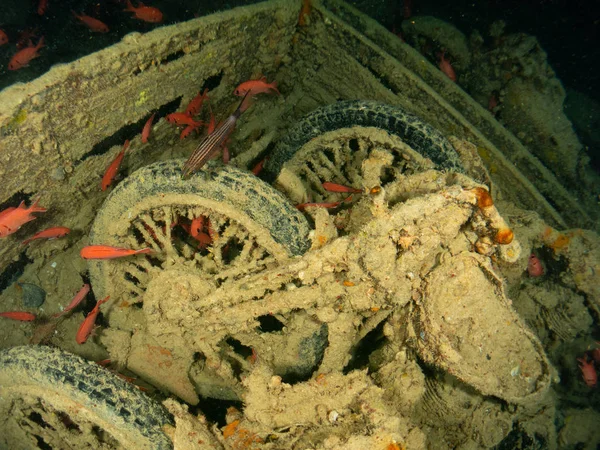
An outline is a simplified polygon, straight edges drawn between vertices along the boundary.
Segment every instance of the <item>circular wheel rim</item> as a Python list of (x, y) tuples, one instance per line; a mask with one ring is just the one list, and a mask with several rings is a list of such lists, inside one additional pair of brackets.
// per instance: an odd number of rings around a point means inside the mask
[[(323, 186), (323, 182), (331, 182), (358, 189), (362, 189), (366, 192), (377, 186), (385, 186), (403, 176), (434, 167), (432, 163), (408, 146), (398, 137), (378, 128), (357, 126), (349, 128), (343, 128), (322, 134), (301, 147), (283, 166), (276, 183), (277, 187), (282, 190), (297, 203), (309, 201), (314, 202), (332, 202), (341, 201), (349, 197), (349, 193), (327, 191)], [(303, 188), (298, 189), (299, 183)]]
[[(176, 160), (154, 164), (141, 169), (122, 182), (110, 195), (98, 215), (90, 233), (91, 243), (139, 249), (150, 248), (152, 253), (107, 260), (89, 260), (89, 267), (94, 291), (100, 299), (108, 295), (120, 296), (128, 304), (141, 302), (152, 272), (173, 269), (188, 271), (202, 277), (216, 288), (226, 281), (240, 278), (307, 250), (309, 227), (303, 216), (277, 191), (251, 174), (231, 167), (225, 167), (199, 172), (189, 180), (181, 181), (181, 162)], [(158, 173), (160, 178), (152, 179)]]

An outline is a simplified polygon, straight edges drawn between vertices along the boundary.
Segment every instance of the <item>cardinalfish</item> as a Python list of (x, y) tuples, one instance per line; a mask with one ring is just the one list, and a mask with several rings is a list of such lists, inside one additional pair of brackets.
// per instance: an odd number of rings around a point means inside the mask
[(161, 11), (157, 8), (149, 6), (145, 6), (142, 2), (138, 2), (138, 7), (133, 6), (130, 0), (127, 0), (127, 7), (125, 11), (133, 12), (135, 18), (150, 23), (160, 23), (163, 19), (163, 15)]
[(362, 193), (365, 192), (361, 189), (359, 189), (332, 182), (322, 182), (322, 186), (326, 191), (340, 193)]
[(220, 147), (226, 140), (234, 128), (238, 119), (241, 115), (250, 105), (250, 97), (247, 95), (251, 92), (247, 92), (235, 112), (224, 121), (211, 133), (201, 142), (184, 165), (182, 171), (182, 178), (186, 179), (203, 167), (210, 158), (217, 152)]
[(39, 51), (43, 46), (44, 38), (42, 37), (38, 42), (38, 44), (34, 46), (32, 44), (26, 47), (14, 54), (10, 61), (8, 65), (8, 70), (17, 70), (23, 67), (28, 66), (30, 61), (40, 56)]
[(76, 334), (76, 342), (81, 345), (85, 343), (91, 334), (94, 328), (97, 317), (99, 315), (100, 311), (99, 307), (104, 303), (106, 303), (110, 298), (108, 295), (107, 297), (97, 302), (93, 310), (89, 313), (81, 324)]
[(248, 94), (255, 95), (263, 93), (269, 94), (276, 93), (277, 95), (281, 95), (277, 88), (277, 84), (274, 80), (272, 83), (268, 83), (266, 77), (262, 76), (260, 79), (254, 80), (249, 80), (238, 85), (234, 91), (234, 95), (239, 96), (244, 96)]
[(202, 108), (204, 101), (208, 99), (208, 88), (206, 88), (203, 93), (198, 93), (198, 95), (192, 99), (186, 107), (185, 114), (191, 117), (199, 114)]
[(98, 19), (84, 14), (78, 14), (74, 11), (71, 13), (82, 23), (88, 27), (91, 31), (101, 33), (106, 33), (110, 31), (107, 25)]
[(59, 317), (67, 313), (77, 307), (90, 291), (90, 285), (86, 283), (75, 295), (67, 307), (61, 312), (57, 313), (52, 316), (54, 318)]
[(118, 172), (126, 151), (130, 144), (129, 140), (126, 140), (123, 147), (121, 151), (107, 168), (103, 176), (101, 183), (101, 190), (104, 191), (111, 185), (114, 179)]
[(2, 317), (13, 320), (20, 321), (33, 321), (36, 319), (36, 315), (28, 312), (20, 311), (7, 311), (9, 312), (4, 312), (0, 313), (0, 317)]
[(58, 238), (63, 237), (70, 233), (71, 229), (64, 227), (51, 227), (37, 233), (31, 237), (23, 241), (21, 245), (26, 245), (30, 242), (34, 240), (41, 239), (47, 239), (49, 240)]
[(17, 231), (24, 224), (36, 219), (36, 217), (32, 214), (37, 212), (42, 213), (48, 211), (44, 208), (39, 206), (38, 203), (39, 199), (36, 199), (30, 207), (25, 207), (24, 201), (21, 202), (18, 207), (10, 207), (0, 212), (0, 238), (3, 238)]
[(141, 138), (142, 143), (147, 143), (151, 132), (152, 128), (153, 121), (156, 114), (157, 113), (153, 113), (144, 125), (142, 133)]
[(81, 249), (80, 256), (85, 259), (112, 259), (141, 254), (148, 254), (153, 253), (153, 250), (149, 248), (140, 249), (138, 250), (116, 247), (105, 245), (90, 245)]

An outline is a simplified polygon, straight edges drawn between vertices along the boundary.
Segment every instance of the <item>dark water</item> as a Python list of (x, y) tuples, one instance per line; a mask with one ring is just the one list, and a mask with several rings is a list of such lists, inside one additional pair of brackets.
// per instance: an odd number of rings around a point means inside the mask
[[(248, 0), (221, 1), (217, 0), (147, 0), (147, 5), (159, 8), (165, 14), (162, 24), (151, 24), (132, 18), (133, 14), (124, 11), (126, 0), (48, 0), (44, 16), (37, 15), (39, 0), (2, 0), (0, 10), (0, 28), (9, 36), (9, 43), (0, 47), (0, 89), (18, 81), (26, 81), (46, 71), (52, 64), (68, 62), (117, 42), (126, 34), (133, 31), (146, 32), (159, 26), (173, 24), (211, 13), (257, 2)], [(477, 29), (483, 32), (493, 22), (500, 19), (506, 21), (507, 32), (522, 32), (536, 36), (548, 54), (550, 63), (566, 87), (575, 87), (600, 101), (600, 35), (600, 2), (596, 0), (459, 0), (450, 1), (430, 0), (410, 0), (412, 15), (431, 15), (452, 23), (467, 35)], [(8, 62), (16, 50), (15, 45), (26, 30), (36, 30), (33, 44), (43, 35), (46, 45), (39, 58), (28, 68), (12, 73), (6, 69)], [(351, 2), (389, 28), (398, 28), (403, 17), (404, 0), (356, 0)], [(72, 16), (71, 11), (86, 14), (103, 21), (110, 29), (108, 34), (93, 33)]]
[[(258, 2), (242, 0), (227, 2), (215, 0), (158, 0), (146, 1), (145, 5), (158, 8), (163, 14), (163, 21), (157, 24), (145, 22), (135, 18), (133, 13), (126, 11), (126, 0), (47, 0), (46, 12), (42, 15), (38, 15), (39, 0), (2, 0), (0, 8), (0, 27), (8, 36), (10, 43), (0, 46), (0, 90), (16, 82), (26, 82), (35, 78), (45, 72), (53, 65), (59, 63), (67, 63), (120, 41), (122, 37), (131, 32), (148, 32), (158, 27), (182, 22), (219, 11)], [(19, 50), (15, 46), (23, 37), (32, 33), (31, 40), (35, 45), (43, 35), (45, 45), (40, 51), (40, 56), (31, 62), (29, 66), (15, 71), (8, 70), (8, 64), (12, 56)], [(94, 17), (108, 26), (109, 33), (93, 32), (72, 15), (72, 11)], [(137, 6), (137, 1), (132, 1), (133, 6)], [(28, 38), (23, 41), (27, 45)]]

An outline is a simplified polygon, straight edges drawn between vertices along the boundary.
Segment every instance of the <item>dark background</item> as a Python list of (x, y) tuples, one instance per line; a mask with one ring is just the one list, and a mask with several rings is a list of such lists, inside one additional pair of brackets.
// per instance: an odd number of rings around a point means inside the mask
[[(600, 41), (599, 37), (600, 17), (600, 0), (411, 0), (412, 15), (431, 15), (453, 24), (467, 36), (476, 30), (486, 37), (490, 25), (497, 20), (504, 20), (506, 24), (506, 33), (522, 32), (536, 37), (547, 54), (549, 62), (565, 86), (578, 90), (600, 101)], [(403, 0), (382, 0), (378, 3), (373, 1), (352, 0), (351, 2), (359, 9), (375, 18), (387, 28), (399, 30), (403, 14)]]
[[(600, 65), (598, 61), (600, 57), (598, 29), (600, 25), (600, 0), (410, 0), (412, 15), (431, 15), (452, 23), (467, 35), (477, 29), (485, 36), (491, 23), (499, 19), (506, 21), (506, 32), (523, 32), (536, 36), (548, 54), (550, 63), (563, 83), (600, 101)], [(46, 14), (40, 17), (37, 13), (38, 0), (0, 0), (0, 27), (9, 35), (10, 43), (0, 47), (0, 89), (18, 81), (26, 81), (38, 76), (55, 63), (67, 62), (119, 41), (126, 34), (133, 31), (147, 32), (161, 25), (148, 24), (132, 18), (132, 13), (124, 12), (125, 0), (49, 0)], [(237, 6), (251, 4), (257, 1), (234, 0), (227, 2), (215, 0), (147, 0), (146, 4), (158, 7), (164, 14), (164, 24), (172, 24)], [(16, 50), (14, 46), (21, 32), (29, 28), (38, 29), (33, 44), (44, 35), (46, 44), (39, 59), (32, 62), (30, 67), (14, 72), (7, 71), (7, 63)], [(404, 0), (353, 0), (354, 5), (376, 19), (389, 29), (400, 27)], [(94, 16), (105, 22), (111, 30), (108, 34), (93, 33), (72, 17), (71, 10)]]

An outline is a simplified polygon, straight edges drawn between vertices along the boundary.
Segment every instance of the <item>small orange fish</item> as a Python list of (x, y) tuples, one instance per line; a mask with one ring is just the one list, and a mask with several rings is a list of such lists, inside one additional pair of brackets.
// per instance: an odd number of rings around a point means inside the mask
[(204, 229), (204, 216), (199, 216), (192, 220), (189, 233), (193, 237), (197, 237)]
[(77, 332), (76, 337), (76, 342), (79, 344), (84, 344), (89, 337), (94, 327), (96, 319), (100, 311), (99, 309), (100, 305), (108, 301), (111, 296), (108, 296), (102, 300), (98, 301), (92, 311), (89, 313), (81, 324)]
[(182, 140), (188, 137), (191, 133), (197, 129), (197, 127), (192, 126), (194, 125), (188, 125), (180, 134), (180, 140)]
[(16, 311), (11, 311), (7, 312), (4, 312), (0, 313), (0, 317), (8, 318), (8, 319), (20, 321), (33, 321), (36, 319), (36, 315), (28, 312)]
[(141, 139), (142, 143), (147, 143), (148, 141), (149, 136), (152, 129), (153, 120), (156, 114), (154, 112), (145, 124), (143, 128), (142, 135)]
[(40, 0), (38, 4), (38, 8), (37, 11), (38, 15), (42, 16), (44, 15), (47, 8), (47, 6), (48, 0)]
[(0, 31), (0, 46), (1, 46), (9, 42), (9, 40), (7, 35), (1, 28)]
[(75, 295), (69, 304), (62, 312), (54, 314), (52, 317), (59, 317), (65, 314), (73, 309), (78, 306), (81, 301), (86, 297), (90, 290), (90, 285), (86, 283)]
[(201, 111), (204, 100), (208, 100), (208, 88), (205, 88), (204, 93), (198, 93), (196, 97), (190, 101), (186, 108), (185, 112), (189, 117), (197, 115)]
[(440, 55), (439, 67), (442, 72), (449, 77), (452, 81), (456, 82), (457, 80), (456, 74), (450, 62), (450, 61), (445, 58), (445, 51)]
[(93, 17), (83, 14), (79, 15), (74, 11), (72, 11), (73, 15), (84, 24), (92, 31), (102, 33), (106, 33), (110, 31), (107, 25), (101, 21)]
[(5, 237), (15, 232), (24, 224), (37, 218), (31, 214), (35, 212), (46, 212), (46, 209), (38, 206), (39, 199), (36, 199), (32, 205), (27, 209), (24, 205), (24, 201), (21, 202), (18, 207), (10, 207), (0, 212), (0, 238)]
[(200, 121), (196, 122), (192, 117), (185, 113), (171, 113), (166, 116), (166, 120), (170, 123), (177, 125), (185, 125), (200, 126), (204, 123)]
[(216, 127), (216, 124), (215, 117), (212, 111), (212, 108), (209, 103), (209, 105), (210, 119), (207, 128), (207, 132), (209, 135), (213, 133)]
[(193, 122), (193, 124), (189, 125), (181, 132), (180, 136), (180, 140), (184, 139), (188, 136), (194, 131), (198, 129), (200, 127), (204, 125), (204, 122), (200, 121), (196, 122)]
[(47, 229), (46, 229), (37, 233), (33, 236), (23, 241), (21, 245), (26, 245), (30, 242), (34, 240), (41, 239), (53, 239), (62, 237), (70, 233), (71, 229), (64, 227), (52, 227)]
[(344, 193), (363, 193), (363, 189), (358, 189), (351, 187), (335, 183), (329, 182), (324, 182), (323, 184), (322, 182), (322, 187), (327, 191), (331, 192)]
[(140, 254), (148, 254), (153, 252), (152, 248), (147, 248), (136, 250), (105, 245), (88, 245), (90, 246), (83, 247), (80, 252), (80, 256), (85, 259), (112, 259)]
[[(190, 235), (198, 242), (201, 248), (204, 248), (212, 243), (213, 239), (211, 236), (204, 231), (206, 227), (205, 220), (205, 216), (200, 216), (192, 220), (191, 224), (187, 230)], [(209, 227), (209, 232), (212, 232)]]
[(124, 153), (129, 146), (129, 140), (126, 140), (124, 144), (123, 148), (119, 154), (115, 158), (112, 163), (108, 166), (103, 176), (101, 183), (101, 190), (104, 191), (111, 185), (118, 171), (124, 157)]
[(133, 7), (133, 6), (130, 0), (127, 0), (127, 7), (125, 11), (133, 12), (136, 18), (146, 22), (153, 23), (158, 23), (162, 22), (163, 18), (163, 14), (159, 9), (154, 7), (146, 6), (141, 2), (138, 2), (138, 7)]
[(251, 171), (254, 175), (258, 176), (263, 169), (264, 165), (266, 162), (268, 158), (269, 157), (265, 157), (259, 161), (251, 170)]
[(257, 80), (251, 80), (241, 83), (234, 91), (234, 95), (239, 96), (244, 96), (250, 92), (250, 96), (262, 93), (266, 93), (269, 94), (274, 92), (280, 95), (280, 93), (277, 88), (277, 84), (275, 81), (271, 83), (267, 83), (265, 76)]
[(8, 65), (8, 70), (17, 70), (28, 65), (31, 60), (38, 57), (39, 55), (38, 51), (43, 45), (44, 38), (42, 37), (38, 42), (36, 46), (31, 45), (21, 50), (14, 54), (10, 61)]

